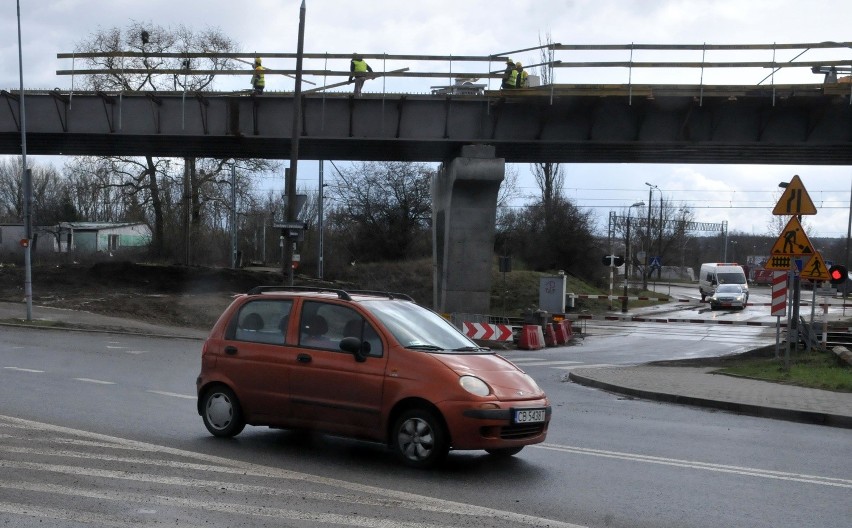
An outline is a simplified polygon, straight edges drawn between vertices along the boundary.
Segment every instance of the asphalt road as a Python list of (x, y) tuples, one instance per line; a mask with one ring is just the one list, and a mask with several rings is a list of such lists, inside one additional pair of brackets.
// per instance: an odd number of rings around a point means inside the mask
[(630, 399), (569, 383), (565, 373), (579, 366), (638, 363), (654, 359), (730, 353), (774, 337), (765, 328), (737, 327), (718, 334), (707, 325), (636, 325), (610, 335), (591, 336), (573, 346), (535, 351), (505, 352), (537, 380), (553, 401), (554, 417), (546, 444), (529, 447), (511, 460), (495, 460), (481, 452), (452, 453), (445, 465), (433, 471), (414, 471), (400, 466), (382, 446), (341, 439), (250, 427), (233, 441), (209, 437), (195, 409), (194, 382), (199, 366), (200, 341), (8, 328), (0, 329), (0, 516), (11, 521), (11, 526), (108, 526), (210, 526), (448, 526), (769, 527), (840, 526), (848, 524), (852, 438), (848, 430), (778, 421)]

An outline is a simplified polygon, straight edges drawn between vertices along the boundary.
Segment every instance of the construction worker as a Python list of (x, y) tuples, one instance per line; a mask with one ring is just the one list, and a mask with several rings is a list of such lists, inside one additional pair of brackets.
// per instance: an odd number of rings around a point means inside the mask
[(503, 76), (501, 85), (501, 89), (510, 89), (515, 87), (509, 80), (515, 68), (515, 65), (511, 58), (507, 58), (506, 67)]
[(371, 67), (367, 64), (359, 54), (354, 53), (350, 65), (350, 70), (351, 74), (348, 82), (355, 81), (354, 94), (356, 97), (360, 97), (362, 88), (368, 73), (373, 71)]
[(516, 61), (515, 65), (515, 69), (516, 73), (515, 78), (515, 87), (519, 88), (523, 88), (527, 87), (528, 83), (528, 74), (523, 68), (522, 63)]
[(251, 80), (251, 83), (255, 94), (259, 95), (262, 94), (265, 87), (265, 80), (264, 69), (261, 64), (261, 58), (256, 56), (254, 63), (254, 73)]

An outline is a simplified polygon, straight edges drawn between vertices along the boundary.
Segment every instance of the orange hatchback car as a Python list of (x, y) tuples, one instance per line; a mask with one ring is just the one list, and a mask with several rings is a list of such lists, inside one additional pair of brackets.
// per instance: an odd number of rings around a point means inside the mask
[(230, 437), (242, 432), (246, 424), (293, 429), (305, 429), (387, 444), (406, 465), (428, 468), (444, 459), (449, 450), (484, 450), (495, 456), (513, 456), (526, 445), (544, 442), (552, 410), (545, 393), (530, 376), (500, 355), (477, 345), (442, 317), (399, 294), (264, 285), (236, 298), (215, 324), (203, 347), (200, 374), (197, 380), (198, 410), (207, 429), (215, 436)]

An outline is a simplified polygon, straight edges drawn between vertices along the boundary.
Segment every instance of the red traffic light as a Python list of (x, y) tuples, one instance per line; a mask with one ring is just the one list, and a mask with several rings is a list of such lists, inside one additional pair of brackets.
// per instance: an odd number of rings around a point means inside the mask
[(24, 238), (19, 241), (20, 245), (25, 248), (29, 246), (29, 239)]
[(834, 265), (829, 268), (828, 272), (831, 285), (836, 285), (843, 284), (848, 278), (848, 271), (846, 267), (841, 265)]

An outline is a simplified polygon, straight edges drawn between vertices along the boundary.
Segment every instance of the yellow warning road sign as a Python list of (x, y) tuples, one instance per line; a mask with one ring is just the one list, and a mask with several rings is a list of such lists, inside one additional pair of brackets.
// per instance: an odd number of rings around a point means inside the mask
[(809, 196), (799, 176), (795, 174), (773, 210), (773, 215), (814, 215), (818, 213), (813, 202)]
[(814, 253), (813, 246), (803, 229), (797, 217), (793, 216), (790, 220), (773, 246), (770, 252), (771, 256), (781, 255), (794, 256), (811, 255)]
[(826, 281), (830, 279), (826, 264), (823, 258), (819, 252), (816, 252), (801, 269), (800, 277), (818, 281)]
[(764, 268), (764, 269), (769, 270), (787, 271), (791, 269), (793, 257), (786, 255), (780, 255), (776, 256), (771, 256), (768, 260)]

